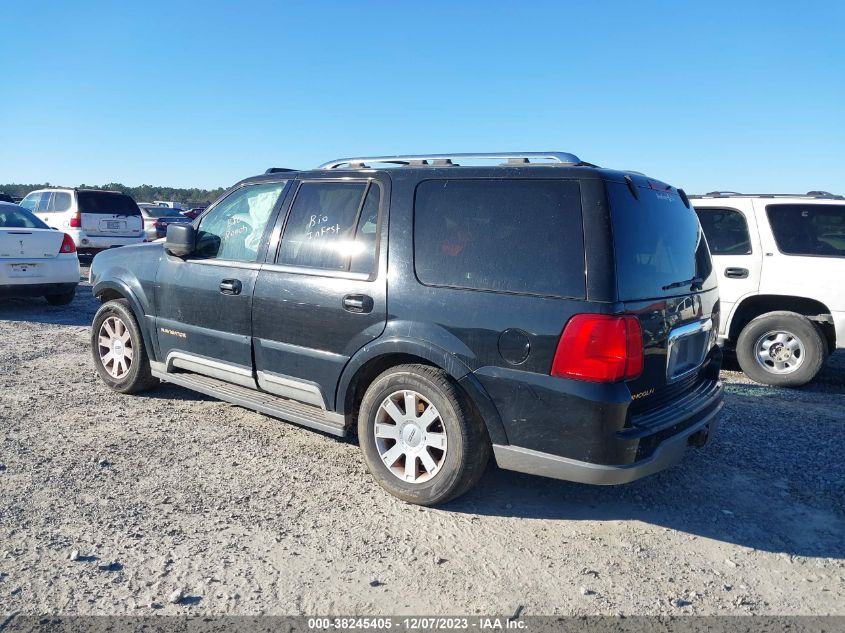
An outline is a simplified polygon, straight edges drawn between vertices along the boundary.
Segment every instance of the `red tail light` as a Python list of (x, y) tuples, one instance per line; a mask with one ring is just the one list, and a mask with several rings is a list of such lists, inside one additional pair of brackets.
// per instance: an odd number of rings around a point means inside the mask
[(60, 249), (59, 253), (75, 253), (77, 249), (73, 240), (68, 234), (64, 234), (63, 240)]
[(596, 382), (614, 382), (636, 378), (642, 372), (644, 352), (641, 327), (638, 319), (632, 315), (618, 316), (591, 314), (579, 314), (570, 319), (561, 335), (551, 369), (550, 375)]
[(81, 216), (78, 212), (77, 214), (71, 217), (70, 219), (70, 223), (69, 224), (71, 228), (81, 228), (82, 224), (81, 223)]

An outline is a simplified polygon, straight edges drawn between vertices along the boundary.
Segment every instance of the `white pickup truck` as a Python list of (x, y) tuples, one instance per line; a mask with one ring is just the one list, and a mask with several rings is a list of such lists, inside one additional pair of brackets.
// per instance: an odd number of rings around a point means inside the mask
[(830, 353), (838, 348), (845, 348), (845, 197), (822, 192), (811, 192), (805, 195), (758, 194), (754, 195), (731, 192), (714, 192), (700, 196), (690, 196), (704, 230), (719, 277), (721, 316), (719, 336), (723, 345), (734, 348), (742, 370), (756, 382), (778, 386), (800, 386), (813, 379)]

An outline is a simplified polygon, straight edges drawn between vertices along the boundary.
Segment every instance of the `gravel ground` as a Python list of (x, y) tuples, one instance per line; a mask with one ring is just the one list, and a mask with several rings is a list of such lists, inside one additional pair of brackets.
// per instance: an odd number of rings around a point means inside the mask
[(737, 372), (724, 371), (727, 393), (723, 423), (715, 440), (703, 450), (690, 449), (680, 466), (630, 485), (600, 488), (532, 477), (490, 468), (477, 489), (443, 508), (423, 509), (394, 500), (370, 480), (356, 446), (169, 385), (136, 397), (110, 393), (96, 376), (89, 357), (87, 329), (97, 305), (85, 284), (71, 306), (54, 309), (41, 300), (8, 300), (0, 308), (0, 613), (101, 614), (189, 613), (196, 614), (409, 614), (513, 613), (521, 606), (524, 614), (845, 614), (845, 473), (842, 438), (845, 427), (845, 354), (834, 355), (815, 383), (799, 391), (756, 386)]

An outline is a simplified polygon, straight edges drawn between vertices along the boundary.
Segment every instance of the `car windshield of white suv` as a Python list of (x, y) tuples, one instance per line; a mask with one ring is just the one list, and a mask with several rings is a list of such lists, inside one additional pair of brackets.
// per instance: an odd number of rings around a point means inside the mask
[(4, 204), (0, 204), (0, 228), (50, 229), (49, 227), (42, 221), (25, 209), (14, 205)]
[(778, 247), (782, 253), (792, 255), (845, 257), (845, 204), (776, 204), (766, 206), (767, 215)]

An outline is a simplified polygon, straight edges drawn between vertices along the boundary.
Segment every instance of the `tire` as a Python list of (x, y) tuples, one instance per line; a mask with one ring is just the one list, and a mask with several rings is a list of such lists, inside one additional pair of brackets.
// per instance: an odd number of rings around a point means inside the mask
[[(139, 327), (128, 303), (124, 298), (107, 302), (100, 307), (94, 318), (91, 331), (91, 347), (94, 364), (100, 377), (110, 389), (122, 393), (135, 393), (149, 389), (159, 384), (159, 380), (151, 375), (149, 359)], [(115, 338), (120, 338), (120, 343), (116, 345)], [(116, 335), (111, 337), (110, 332)]]
[[(362, 400), (358, 420), (359, 443), (368, 469), (379, 484), (391, 494), (406, 502), (426, 506), (442, 504), (463, 494), (475, 485), (484, 472), (491, 453), (491, 443), (483, 422), (473, 409), (466, 396), (452, 379), (440, 369), (424, 365), (403, 365), (389, 369), (376, 378), (368, 388)], [(433, 421), (416, 422), (405, 417), (406, 392), (412, 392), (416, 421), (430, 417)], [(413, 458), (413, 481), (408, 480), (408, 455)], [(390, 469), (381, 455), (394, 462)], [(394, 460), (392, 456), (403, 450), (407, 451)], [(376, 438), (377, 423), (382, 437)], [(391, 417), (388, 411), (393, 412), (400, 420)], [(389, 407), (388, 400), (392, 401), (395, 408)]]
[(75, 296), (76, 289), (75, 288), (67, 292), (60, 294), (46, 295), (45, 298), (48, 303), (53, 306), (61, 306), (70, 304), (73, 300)]
[(810, 382), (818, 373), (825, 359), (826, 344), (818, 327), (801, 314), (779, 310), (759, 316), (746, 325), (738, 337), (736, 351), (739, 364), (745, 374), (755, 381), (764, 384), (783, 387), (798, 387)]

